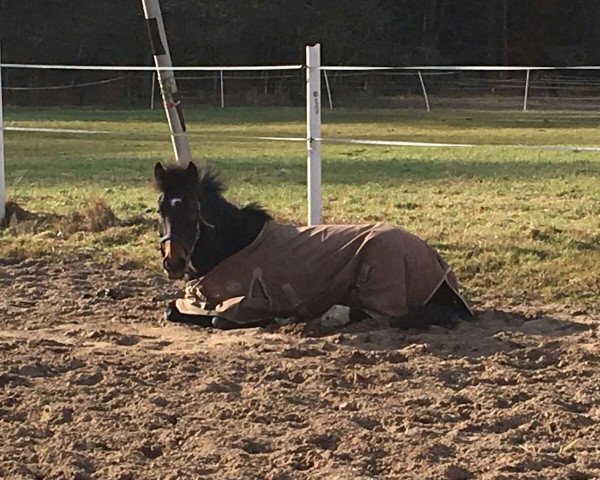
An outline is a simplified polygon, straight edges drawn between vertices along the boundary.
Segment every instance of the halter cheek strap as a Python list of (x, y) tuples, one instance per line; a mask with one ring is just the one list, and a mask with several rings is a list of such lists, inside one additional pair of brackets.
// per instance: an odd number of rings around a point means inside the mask
[(205, 220), (201, 214), (200, 203), (198, 202), (199, 221), (196, 226), (197, 230), (196, 235), (192, 243), (191, 248), (188, 247), (184, 239), (175, 233), (170, 231), (160, 238), (160, 243), (161, 245), (167, 241), (174, 240), (181, 244), (185, 251), (186, 255), (191, 255), (192, 252), (200, 236), (201, 224), (213, 229), (216, 227)]

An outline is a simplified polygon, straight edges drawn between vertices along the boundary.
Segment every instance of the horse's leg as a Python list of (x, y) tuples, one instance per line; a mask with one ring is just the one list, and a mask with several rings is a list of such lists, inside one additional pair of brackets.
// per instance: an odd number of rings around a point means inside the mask
[(436, 325), (446, 327), (454, 327), (460, 319), (451, 308), (433, 303), (430, 303), (413, 309), (408, 313), (400, 317), (392, 318), (389, 326), (402, 329), (421, 328), (425, 328), (431, 325)]
[(167, 321), (194, 325), (207, 328), (212, 326), (212, 322), (213, 316), (203, 315), (193, 315), (181, 313), (178, 309), (176, 305), (175, 301), (169, 303), (164, 312), (163, 317)]
[(355, 323), (366, 319), (371, 317), (363, 310), (352, 308), (350, 308), (349, 317), (349, 322), (351, 323)]
[(240, 324), (229, 320), (223, 317), (216, 316), (212, 318), (212, 322), (211, 326), (218, 329), (223, 330), (243, 329), (248, 328), (265, 327), (272, 323), (270, 319), (257, 320), (252, 322), (244, 323)]

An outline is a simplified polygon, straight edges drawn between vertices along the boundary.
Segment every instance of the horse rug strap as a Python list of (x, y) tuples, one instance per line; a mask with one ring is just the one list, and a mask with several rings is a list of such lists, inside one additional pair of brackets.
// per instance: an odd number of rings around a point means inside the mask
[(192, 315), (214, 316), (218, 314), (213, 305), (210, 304), (201, 292), (199, 280), (195, 279), (186, 283), (184, 297), (183, 299), (177, 299), (176, 302), (177, 309), (182, 313)]
[(324, 225), (301, 227), (269, 221), (251, 245), (225, 260), (205, 276), (186, 284), (186, 298), (178, 302), (178, 306), (186, 304), (202, 314), (218, 315), (240, 324), (271, 317), (309, 319), (321, 315), (334, 305), (343, 305), (362, 310), (375, 319), (388, 319), (401, 317), (416, 307), (424, 305), (445, 281), (461, 302), (469, 308), (458, 292), (458, 284), (453, 273), (443, 258), (424, 241), (404, 230), (384, 223), (373, 225)]

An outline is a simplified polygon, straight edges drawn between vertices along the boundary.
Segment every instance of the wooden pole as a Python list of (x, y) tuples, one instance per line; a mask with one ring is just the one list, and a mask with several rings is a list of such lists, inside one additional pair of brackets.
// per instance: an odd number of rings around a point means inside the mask
[(163, 103), (171, 133), (172, 144), (177, 162), (186, 167), (191, 160), (191, 151), (187, 136), (181, 101), (177, 88), (174, 73), (171, 69), (172, 63), (167, 41), (159, 0), (141, 0), (147, 22), (148, 29), (153, 50), (154, 59), (157, 71)]

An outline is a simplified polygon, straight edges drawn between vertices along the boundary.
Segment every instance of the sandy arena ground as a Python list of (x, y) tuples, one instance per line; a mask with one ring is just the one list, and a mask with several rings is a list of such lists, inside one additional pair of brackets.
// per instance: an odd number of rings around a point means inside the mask
[(0, 479), (388, 479), (600, 479), (600, 317), (582, 312), (557, 312), (533, 307), (501, 312), (482, 305), (480, 319), (452, 330), (440, 328), (402, 332), (363, 322), (335, 332), (323, 332), (315, 325), (294, 325), (277, 329), (222, 332), (164, 323), (161, 316), (165, 300), (177, 294), (177, 287), (157, 274), (126, 265), (111, 271), (87, 261), (28, 260), (18, 263), (0, 260)]

